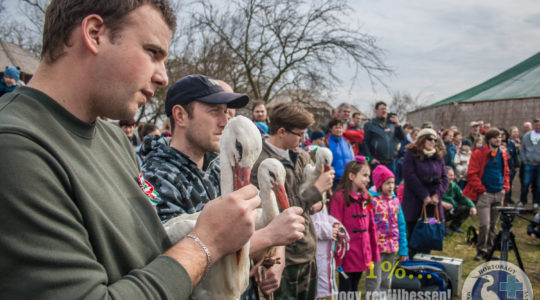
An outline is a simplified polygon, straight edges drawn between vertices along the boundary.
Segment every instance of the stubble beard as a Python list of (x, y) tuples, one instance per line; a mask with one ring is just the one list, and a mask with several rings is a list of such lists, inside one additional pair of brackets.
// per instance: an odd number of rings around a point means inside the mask
[(490, 143), (490, 148), (497, 150), (500, 146), (501, 145), (495, 145), (497, 144)]
[(220, 151), (220, 141), (218, 141), (216, 145), (211, 138), (207, 140), (204, 140), (201, 135), (198, 135), (194, 132), (190, 130), (186, 135), (186, 138), (190, 145), (195, 148), (202, 152), (215, 152), (219, 153)]

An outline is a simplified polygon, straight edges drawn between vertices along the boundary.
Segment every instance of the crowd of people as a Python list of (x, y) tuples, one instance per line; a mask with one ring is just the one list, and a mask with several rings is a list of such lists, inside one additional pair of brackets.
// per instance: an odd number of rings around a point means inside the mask
[[(303, 107), (290, 101), (267, 107), (264, 102), (250, 101), (247, 95), (234, 92), (226, 82), (203, 75), (189, 75), (178, 80), (168, 89), (165, 101), (167, 119), (160, 130), (154, 123), (137, 124), (133, 117), (155, 90), (168, 85), (165, 63), (171, 34), (176, 29), (176, 18), (168, 1), (81, 1), (80, 6), (53, 0), (46, 11), (41, 64), (28, 85), (18, 84), (19, 70), (9, 65), (0, 84), (4, 95), (0, 101), (0, 179), (5, 184), (0, 194), (3, 205), (0, 227), (0, 264), (2, 268), (0, 298), (81, 298), (186, 299), (215, 263), (250, 242), (249, 255), (253, 262), (250, 281), (240, 298), (255, 300), (270, 294), (279, 299), (310, 299), (330, 297), (341, 291), (356, 292), (363, 273), (368, 273), (365, 290), (376, 292), (392, 287), (385, 264), (405, 260), (426, 249), (416, 249), (408, 242), (423, 211), (447, 221), (446, 234), (463, 233), (461, 225), (470, 215), (479, 215), (479, 233), (476, 260), (484, 259), (493, 242), (498, 216), (495, 206), (512, 203), (511, 189), (514, 176), (520, 174), (521, 192), (517, 205), (524, 206), (530, 189), (533, 196), (532, 208), (540, 205), (540, 118), (524, 124), (521, 137), (518, 128), (500, 129), (480, 120), (472, 121), (466, 138), (455, 126), (437, 131), (428, 121), (419, 128), (401, 122), (382, 101), (375, 104), (374, 118), (364, 123), (359, 113), (351, 115), (351, 106), (345, 103), (337, 107), (331, 120), (321, 128), (312, 128), (314, 117)], [(262, 150), (247, 176), (252, 183), (222, 196), (221, 176), (220, 143), (223, 130), (238, 108), (251, 107), (253, 124), (262, 136)], [(291, 207), (281, 209), (266, 227), (255, 230), (257, 208), (260, 204), (258, 169), (266, 158), (276, 159), (284, 168), (286, 178), (283, 190)], [(195, 212), (199, 216), (187, 237), (173, 244), (163, 224)], [(311, 183), (306, 184), (307, 165), (312, 165), (324, 147), (333, 155), (331, 168), (321, 170)], [(118, 127), (101, 118), (120, 119)], [(244, 147), (236, 141), (236, 151), (242, 153)], [(531, 228), (530, 233), (535, 238), (539, 228)], [(264, 260), (264, 277), (258, 269)]]
[[(305, 238), (311, 236), (298, 256), (287, 246), (284, 257), (288, 268), (294, 265), (293, 273), (277, 270), (270, 275), (282, 272), (277, 278), (271, 277), (273, 288), (262, 290), (285, 298), (290, 297), (311, 299), (314, 295), (313, 284), (318, 276), (318, 298), (334, 295), (339, 291), (356, 291), (363, 272), (370, 271), (373, 276), (366, 278), (366, 291), (377, 291), (390, 288), (391, 284), (380, 265), (387, 261), (393, 265), (396, 258), (403, 261), (419, 252), (426, 252), (412, 247), (407, 244), (425, 205), (427, 214), (433, 216), (436, 209), (447, 225), (446, 235), (465, 233), (461, 225), (471, 215), (479, 215), (479, 235), (476, 260), (484, 259), (492, 245), (499, 214), (492, 207), (507, 204), (525, 205), (528, 191), (532, 188), (534, 209), (538, 207), (535, 182), (538, 173), (531, 172), (540, 160), (533, 160), (538, 153), (534, 135), (540, 132), (540, 120), (533, 120), (534, 127), (525, 123), (523, 128), (528, 131), (520, 136), (517, 127), (510, 128), (511, 135), (504, 128), (480, 128), (481, 120), (470, 122), (470, 133), (465, 139), (455, 126), (448, 129), (435, 130), (429, 121), (417, 129), (410, 124), (400, 125), (397, 115), (388, 116), (386, 104), (378, 101), (374, 108), (375, 117), (364, 124), (360, 118), (350, 120), (350, 106), (344, 103), (338, 107), (333, 118), (322, 128), (308, 128), (313, 120), (299, 121), (309, 114), (304, 110), (298, 115), (286, 113), (294, 104), (281, 104), (267, 109), (263, 101), (251, 104), (252, 119), (268, 146), (266, 157), (275, 157), (287, 162), (293, 162), (290, 155), (302, 148), (314, 163), (317, 150), (326, 146), (333, 154), (332, 167), (335, 171), (331, 190), (333, 196), (330, 201), (298, 202), (293, 205), (302, 207), (305, 224), (313, 223), (314, 228), (306, 227)], [(170, 140), (156, 132), (144, 140), (138, 151), (142, 162), (143, 174), (161, 195), (157, 209), (162, 222), (180, 214), (200, 211), (205, 204), (219, 195), (219, 167), (216, 163), (218, 147), (204, 149), (205, 158), (195, 166), (192, 154), (171, 160), (179, 167), (167, 167), (170, 155), (179, 156), (205, 144), (205, 140), (200, 138), (194, 146), (192, 140), (183, 138), (181, 143), (173, 142), (180, 132), (190, 132), (201, 124), (196, 124), (190, 129), (177, 129)], [(522, 201), (514, 203), (511, 197), (511, 184), (519, 168), (527, 165), (531, 166), (523, 174)], [(290, 167), (296, 170), (287, 185), (289, 193), (301, 179), (305, 160), (300, 164), (293, 163)], [(350, 249), (340, 257), (334, 254), (340, 228), (344, 233)], [(285, 144), (275, 130), (280, 130), (284, 136), (297, 137)], [(291, 287), (291, 281), (304, 283), (305, 293), (300, 293), (297, 286)], [(249, 290), (243, 297), (248, 300), (256, 296), (256, 290)], [(215, 126), (221, 129), (229, 118), (224, 115), (220, 126)], [(253, 282), (250, 288), (266, 285), (261, 282)], [(317, 245), (315, 254), (305, 249), (314, 248), (314, 240)], [(339, 268), (339, 287), (334, 275)], [(182, 85), (188, 79), (182, 79), (174, 85)], [(301, 124), (283, 123), (295, 120)], [(294, 242), (296, 252), (299, 244)]]

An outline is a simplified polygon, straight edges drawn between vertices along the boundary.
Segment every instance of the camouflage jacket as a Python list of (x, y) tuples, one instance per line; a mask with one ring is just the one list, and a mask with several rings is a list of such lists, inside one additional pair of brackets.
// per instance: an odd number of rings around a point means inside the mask
[(160, 219), (164, 222), (174, 217), (184, 213), (193, 213), (201, 211), (205, 204), (209, 201), (216, 198), (221, 194), (220, 189), (220, 174), (219, 159), (217, 153), (206, 152), (202, 171), (189, 157), (179, 151), (169, 146), (169, 139), (161, 138), (157, 136), (150, 139), (145, 139), (144, 143), (141, 147), (140, 152), (145, 158), (142, 167), (142, 171), (145, 179), (154, 186), (159, 195), (156, 207)]

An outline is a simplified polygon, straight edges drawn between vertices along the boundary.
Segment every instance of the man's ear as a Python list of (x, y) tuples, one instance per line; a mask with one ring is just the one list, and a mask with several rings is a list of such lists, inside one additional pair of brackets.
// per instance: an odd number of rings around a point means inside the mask
[(103, 42), (103, 38), (105, 34), (105, 26), (104, 21), (98, 14), (92, 14), (87, 16), (82, 20), (81, 25), (81, 32), (82, 38), (86, 47), (92, 54), (96, 55), (99, 51), (99, 47)]
[(177, 126), (184, 127), (188, 119), (189, 118), (188, 113), (181, 105), (174, 105), (172, 109), (172, 116), (174, 120), (175, 127)]
[(285, 128), (282, 127), (277, 130), (277, 134), (280, 136), (284, 136), (282, 135), (286, 134), (286, 132)]

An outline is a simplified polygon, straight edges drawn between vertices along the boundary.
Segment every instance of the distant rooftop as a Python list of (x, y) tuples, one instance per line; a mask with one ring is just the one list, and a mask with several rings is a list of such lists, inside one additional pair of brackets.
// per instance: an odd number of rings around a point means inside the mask
[(9, 42), (4, 41), (0, 41), (0, 72), (4, 71), (5, 67), (10, 65), (19, 67), (21, 71), (27, 74), (32, 74), (36, 71), (39, 64), (39, 59), (31, 53), (25, 50), (19, 46)]
[(531, 98), (540, 97), (540, 52), (515, 66), (488, 80), (476, 86), (450, 97), (430, 105), (429, 107), (437, 106), (454, 102), (472, 102), (496, 100), (508, 99)]

